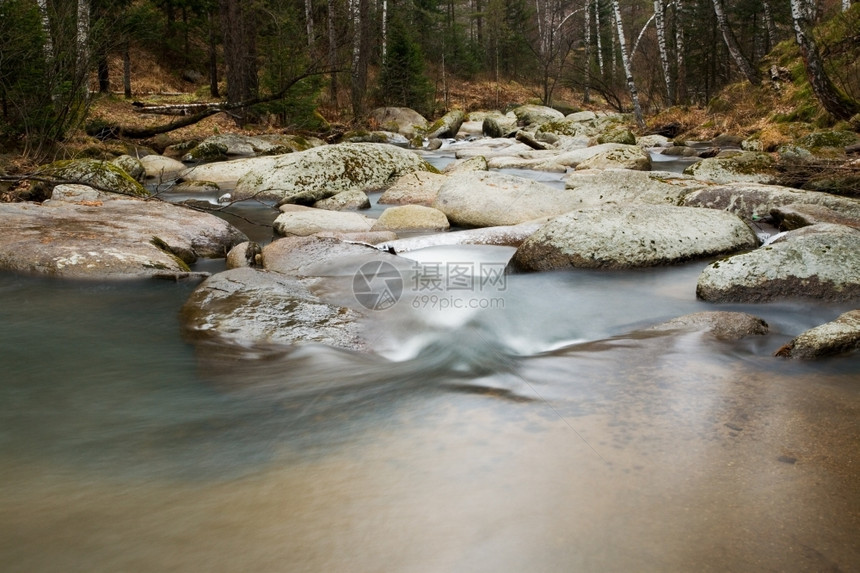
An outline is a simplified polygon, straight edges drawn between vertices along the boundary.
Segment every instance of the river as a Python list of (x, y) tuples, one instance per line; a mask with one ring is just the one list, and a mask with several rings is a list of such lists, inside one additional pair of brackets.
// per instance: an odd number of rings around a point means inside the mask
[[(0, 570), (7, 572), (223, 571), (290, 572), (847, 571), (860, 567), (860, 355), (807, 363), (775, 359), (771, 353), (797, 333), (838, 316), (851, 306), (798, 301), (759, 305), (711, 305), (695, 300), (695, 283), (704, 261), (675, 267), (619, 272), (573, 271), (509, 276), (491, 293), (445, 291), (434, 300), (414, 285), (392, 309), (372, 313), (365, 327), (378, 334), (381, 357), (323, 348), (263, 349), (254, 357), (215, 348), (199, 353), (181, 338), (178, 311), (195, 285), (158, 282), (90, 283), (0, 274)], [(655, 334), (646, 327), (681, 314), (716, 308), (752, 312), (768, 321), (773, 333), (735, 343), (720, 342), (700, 333)], [(511, 248), (446, 246), (408, 255), (426, 264), (495, 264), (511, 256)]]

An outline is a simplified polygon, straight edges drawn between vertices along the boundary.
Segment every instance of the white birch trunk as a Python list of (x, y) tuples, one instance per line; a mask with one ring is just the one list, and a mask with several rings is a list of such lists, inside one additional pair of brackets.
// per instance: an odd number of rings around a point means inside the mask
[(686, 64), (684, 22), (684, 16), (683, 11), (684, 9), (683, 0), (676, 0), (675, 5), (675, 46), (677, 69), (676, 95), (683, 101), (686, 97)]
[(762, 3), (765, 21), (768, 37), (768, 48), (771, 49), (777, 44), (777, 32), (769, 0), (763, 0)]
[(76, 41), (76, 70), (77, 82), (83, 96), (87, 98), (89, 91), (88, 80), (88, 76), (90, 57), (89, 44), (90, 22), (90, 4), (89, 0), (78, 0), (77, 6)]
[(604, 64), (602, 47), (601, 30), (600, 21), (599, 0), (594, 0), (595, 14), (595, 22), (596, 44), (599, 70), (601, 77), (604, 75)]
[(657, 30), (658, 47), (664, 79), (666, 86), (668, 102), (670, 106), (674, 105), (674, 83), (671, 74), (671, 70), (666, 39), (666, 31), (664, 5), (662, 0), (654, 0), (655, 23)]
[(584, 25), (584, 58), (585, 62), (584, 71), (584, 85), (583, 89), (584, 93), (583, 98), (584, 103), (590, 103), (590, 82), (591, 48), (591, 0), (586, 0), (585, 4)]
[(381, 23), (381, 56), (382, 64), (385, 65), (387, 57), (387, 15), (388, 7), (387, 0), (383, 0), (382, 4)]
[(312, 0), (305, 0), (305, 12), (307, 36), (308, 46), (311, 51), (314, 49), (315, 40), (313, 14), (313, 4)]
[(712, 0), (712, 2), (718, 25), (720, 29), (729, 53), (744, 76), (749, 82), (755, 85), (760, 84), (758, 73), (753, 67), (743, 54), (738, 43), (729, 26), (728, 21), (723, 8), (722, 0)]
[(629, 59), (628, 59), (620, 10), (619, 0), (612, 0), (612, 5), (615, 19), (618, 38), (618, 43), (624, 71), (634, 110), (634, 116), (640, 128), (644, 128), (645, 124), (639, 100), (638, 93), (633, 77)]
[(53, 67), (54, 61), (54, 56), (53, 37), (50, 24), (50, 18), (48, 13), (47, 0), (39, 0), (37, 2), (41, 18), (42, 29), (44, 36), (44, 50), (45, 56), (49, 69)]
[(842, 0), (842, 11), (845, 12), (849, 10), (851, 4), (851, 0)]

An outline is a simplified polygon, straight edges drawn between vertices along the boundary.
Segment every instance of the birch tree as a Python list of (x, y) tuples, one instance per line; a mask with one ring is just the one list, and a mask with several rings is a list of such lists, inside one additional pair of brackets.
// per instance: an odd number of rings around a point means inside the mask
[(666, 38), (665, 8), (662, 0), (654, 0), (654, 12), (658, 43), (658, 47), (667, 95), (669, 106), (674, 105), (675, 101), (675, 92), (673, 79), (672, 77)]
[(712, 0), (712, 2), (718, 26), (730, 55), (733, 60), (745, 78), (752, 84), (757, 85), (760, 83), (760, 76), (757, 70), (744, 55), (736, 38), (729, 25), (725, 12), (722, 0)]
[(619, 0), (612, 0), (612, 7), (616, 24), (619, 49), (628, 89), (630, 93), (634, 110), (634, 116), (639, 127), (644, 128), (645, 124), (639, 100), (638, 93), (634, 80), (627, 52), (619, 3)]
[(307, 36), (308, 48), (312, 54), (314, 50), (315, 40), (313, 12), (313, 0), (305, 0), (304, 5)]
[(848, 120), (854, 115), (860, 112), (860, 103), (848, 97), (838, 90), (832, 82), (825, 69), (819, 50), (812, 33), (812, 28), (809, 18), (811, 11), (805, 4), (803, 0), (790, 0), (793, 25), (797, 42), (803, 58), (808, 79), (815, 95), (825, 110), (837, 119)]
[(681, 101), (685, 101), (687, 96), (686, 91), (686, 52), (684, 28), (684, 5), (683, 0), (675, 0), (675, 7), (673, 14), (675, 21), (674, 25), (675, 33), (675, 51), (676, 73), (677, 81), (675, 90), (676, 98)]

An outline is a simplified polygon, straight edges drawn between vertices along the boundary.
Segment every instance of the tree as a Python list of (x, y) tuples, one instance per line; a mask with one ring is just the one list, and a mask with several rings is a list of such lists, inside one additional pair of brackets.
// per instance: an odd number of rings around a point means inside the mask
[(759, 84), (761, 80), (759, 72), (750, 62), (743, 53), (736, 37), (729, 26), (722, 0), (712, 0), (715, 15), (726, 46), (733, 60), (744, 76), (749, 82), (755, 85)]
[[(233, 104), (256, 98), (259, 92), (256, 36), (257, 15), (253, 3), (236, 0), (219, 0), (224, 48), (224, 58), (226, 66), (227, 92), (227, 102)], [(247, 118), (247, 110), (243, 109), (238, 118), (239, 123), (244, 123)]]
[(847, 120), (860, 112), (860, 102), (847, 97), (836, 88), (825, 70), (823, 61), (813, 35), (809, 19), (810, 11), (802, 0), (791, 0), (791, 7), (792, 19), (797, 41), (803, 58), (808, 79), (812, 87), (814, 94), (826, 111), (838, 119)]
[(388, 52), (381, 69), (379, 85), (380, 91), (380, 99), (387, 105), (410, 107), (423, 114), (432, 113), (432, 86), (424, 74), (424, 57), (418, 44), (411, 36), (400, 18), (396, 18), (391, 24)]
[(619, 0), (611, 0), (615, 18), (620, 52), (627, 85), (630, 93), (633, 105), (635, 119), (640, 128), (644, 128), (645, 124), (638, 95), (638, 91), (635, 84), (627, 52), (619, 4)]

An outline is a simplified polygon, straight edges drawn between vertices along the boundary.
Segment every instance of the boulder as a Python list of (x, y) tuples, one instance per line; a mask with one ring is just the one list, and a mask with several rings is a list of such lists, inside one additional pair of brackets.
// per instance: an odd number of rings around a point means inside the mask
[(400, 177), (379, 197), (378, 204), (384, 204), (403, 205), (410, 204), (430, 206), (434, 202), (440, 188), (447, 179), (445, 175), (424, 171), (420, 171), (407, 174)]
[[(800, 138), (795, 144), (799, 147), (811, 151), (813, 154), (820, 155), (844, 154), (844, 148), (857, 142), (860, 137), (855, 133), (851, 131), (842, 131), (827, 130), (815, 132)], [(828, 149), (832, 152), (830, 154), (826, 153)]]
[(669, 148), (673, 146), (672, 140), (663, 135), (653, 134), (636, 138), (636, 144), (644, 148)]
[(540, 125), (552, 121), (564, 120), (564, 114), (550, 107), (539, 105), (523, 105), (512, 110), (517, 119), (518, 126), (531, 126)]
[(705, 311), (681, 316), (652, 327), (647, 330), (656, 331), (704, 331), (709, 333), (719, 340), (728, 341), (736, 341), (751, 335), (766, 335), (769, 331), (769, 326), (763, 319), (746, 313), (721, 311)]
[(388, 241), (379, 244), (380, 248), (390, 250), (396, 253), (408, 252), (429, 247), (456, 245), (484, 245), (517, 247), (527, 238), (541, 227), (544, 223), (525, 223), (517, 225), (489, 227), (418, 236)]
[(601, 135), (628, 123), (627, 117), (619, 114), (610, 114), (598, 116), (590, 112), (581, 112), (569, 115), (559, 120), (552, 120), (542, 123), (535, 133), (539, 138), (542, 134), (549, 133), (560, 136), (590, 139)]
[(769, 154), (747, 151), (723, 153), (716, 157), (705, 159), (686, 168), (684, 172), (696, 178), (717, 183), (749, 182), (769, 184), (775, 181), (774, 161)]
[(351, 190), (339, 193), (329, 198), (318, 201), (312, 205), (315, 208), (336, 211), (369, 209), (371, 205), (369, 198), (365, 192), (358, 190)]
[(138, 182), (142, 182), (146, 176), (146, 172), (144, 167), (140, 160), (129, 155), (124, 154), (117, 157), (110, 162), (116, 166), (123, 170), (131, 177)]
[(446, 175), (459, 172), (478, 171), (487, 171), (489, 168), (487, 160), (484, 156), (474, 156), (469, 158), (455, 161), (449, 164), (443, 169), (442, 173)]
[(307, 151), (278, 156), (271, 158), (274, 162), (270, 168), (255, 169), (240, 177), (233, 195), (239, 200), (252, 197), (262, 199), (274, 199), (284, 203), (292, 203), (309, 205), (344, 191), (381, 189), (403, 174), (419, 171), (435, 171), (435, 169), (415, 153), (392, 145), (369, 143), (346, 143), (314, 148)]
[(612, 143), (618, 143), (628, 145), (635, 145), (637, 144), (635, 135), (630, 130), (623, 126), (616, 126), (595, 137), (595, 144)]
[(542, 217), (555, 216), (576, 208), (579, 204), (573, 194), (528, 179), (496, 172), (467, 172), (453, 175), (442, 185), (433, 206), (444, 213), (452, 225), (464, 227), (483, 227), (503, 225), (513, 225)]
[(410, 143), (406, 137), (396, 132), (378, 130), (368, 132), (364, 131), (356, 132), (351, 132), (344, 135), (343, 142), (350, 143), (367, 143), (388, 144), (403, 147), (409, 147)]
[(732, 214), (716, 211), (661, 205), (610, 205), (573, 211), (555, 218), (526, 240), (518, 249), (510, 263), (512, 270), (541, 271), (575, 267), (616, 269), (646, 267), (677, 263), (751, 248), (758, 244), (756, 236), (742, 220)]
[(765, 217), (775, 208), (790, 205), (806, 204), (823, 206), (849, 217), (860, 217), (860, 200), (822, 193), (799, 190), (787, 187), (749, 183), (730, 183), (732, 184), (708, 186), (685, 196), (683, 202), (684, 206), (702, 207), (729, 211), (747, 219)]
[(565, 185), (579, 201), (579, 207), (595, 206), (611, 202), (621, 204), (636, 202), (659, 204), (680, 205), (686, 195), (707, 185), (691, 177), (676, 173), (656, 171), (639, 171), (616, 169), (606, 170), (578, 170), (571, 173), (565, 180)]
[(405, 205), (388, 208), (382, 213), (372, 228), (373, 231), (387, 230), (392, 231), (443, 231), (448, 229), (450, 225), (444, 213), (435, 208), (419, 205)]
[(568, 150), (554, 155), (550, 158), (545, 159), (545, 162), (574, 168), (584, 161), (598, 155), (613, 151), (628, 149), (626, 145), (614, 143), (608, 143), (594, 146)]
[(384, 130), (395, 132), (400, 134), (410, 139), (427, 128), (428, 122), (422, 115), (412, 109), (404, 107), (383, 107), (374, 109), (370, 113), (369, 118)]
[(209, 163), (183, 169), (178, 175), (178, 181), (210, 181), (223, 186), (235, 186), (240, 178), (249, 173), (259, 174), (264, 173), (270, 173), (276, 166), (279, 158), (287, 157), (287, 155), (270, 156), (247, 158), (229, 161)]
[(103, 193), (83, 185), (60, 185), (55, 188), (51, 199), (42, 204), (28, 203), (0, 204), (0, 269), (62, 277), (101, 279), (128, 279), (161, 276), (183, 277), (190, 272), (189, 265), (201, 257), (223, 257), (233, 246), (248, 239), (230, 224), (215, 216), (159, 201), (149, 201)]
[(101, 190), (134, 197), (144, 197), (149, 195), (142, 185), (123, 170), (110, 162), (91, 159), (76, 159), (59, 161), (39, 167), (39, 174), (44, 177), (54, 178), (64, 183), (71, 183), (89, 185)]
[(221, 161), (227, 158), (228, 145), (220, 142), (207, 140), (202, 142), (191, 150), (186, 154), (182, 156), (182, 161), (187, 162)]
[(662, 155), (677, 157), (699, 157), (699, 151), (694, 148), (687, 146), (681, 146), (675, 145), (664, 149), (661, 152)]
[(860, 214), (844, 214), (821, 205), (799, 203), (777, 207), (771, 210), (770, 214), (781, 231), (787, 231), (821, 223), (830, 223), (843, 225), (860, 230)]
[(274, 241), (262, 249), (262, 262), (265, 269), (288, 275), (311, 277), (353, 276), (362, 265), (372, 261), (385, 262), (404, 271), (413, 267), (412, 262), (389, 253), (381, 248), (357, 242), (344, 241), (338, 238), (318, 236), (288, 237)]
[(227, 255), (226, 260), (226, 269), (249, 267), (262, 267), (262, 257), (261, 259), (262, 250), (261, 246), (255, 242), (247, 241), (234, 246)]
[(282, 236), (305, 236), (324, 231), (347, 232), (363, 232), (371, 230), (375, 220), (355, 212), (347, 212), (333, 211), (295, 205), (285, 205), (281, 207), (281, 214), (273, 221), (273, 229)]
[(854, 300), (860, 297), (860, 231), (840, 225), (820, 224), (789, 232), (775, 241), (751, 252), (716, 261), (704, 269), (698, 280), (697, 297), (712, 302), (762, 302), (803, 297), (832, 301)]
[(776, 352), (775, 356), (798, 359), (810, 360), (843, 354), (860, 350), (860, 310), (852, 310), (841, 315), (833, 321), (808, 330), (790, 341)]
[(623, 145), (622, 147), (597, 153), (577, 164), (576, 169), (626, 169), (642, 171), (649, 171), (651, 168), (651, 159), (648, 153), (643, 149), (636, 145)]
[(358, 321), (362, 315), (354, 310), (324, 302), (311, 292), (312, 283), (307, 280), (251, 268), (235, 268), (212, 276), (197, 287), (180, 310), (184, 336), (195, 342), (231, 343), (246, 346), (256, 344), (275, 344), (288, 345), (321, 344), (349, 350), (367, 350), (367, 343), (362, 339)]
[(425, 138), (429, 139), (440, 138), (438, 139), (449, 138), (454, 138), (458, 132), (465, 118), (464, 112), (460, 110), (451, 110), (442, 117), (428, 126), (424, 136)]
[(187, 169), (186, 165), (179, 161), (162, 155), (148, 155), (139, 159), (145, 171), (145, 177), (159, 181), (173, 180), (181, 172)]

